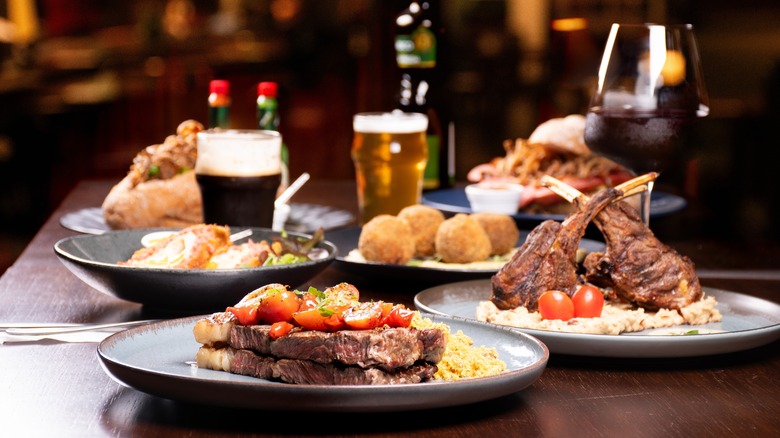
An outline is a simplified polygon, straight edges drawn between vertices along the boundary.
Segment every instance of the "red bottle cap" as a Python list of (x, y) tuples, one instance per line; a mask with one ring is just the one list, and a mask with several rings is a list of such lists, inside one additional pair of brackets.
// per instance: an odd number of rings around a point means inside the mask
[(229, 85), (230, 87), (229, 81), (225, 80), (211, 80), (210, 83), (210, 93), (221, 94), (225, 94), (225, 95), (229, 94)]
[(260, 82), (257, 88), (257, 92), (258, 96), (277, 97), (277, 82)]

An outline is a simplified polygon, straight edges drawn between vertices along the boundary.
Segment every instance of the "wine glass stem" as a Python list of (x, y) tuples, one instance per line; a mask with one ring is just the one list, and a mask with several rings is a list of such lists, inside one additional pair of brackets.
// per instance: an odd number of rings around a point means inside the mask
[(650, 223), (650, 207), (651, 195), (653, 188), (655, 182), (651, 181), (647, 185), (647, 190), (641, 193), (640, 204), (640, 215), (644, 223), (649, 227)]

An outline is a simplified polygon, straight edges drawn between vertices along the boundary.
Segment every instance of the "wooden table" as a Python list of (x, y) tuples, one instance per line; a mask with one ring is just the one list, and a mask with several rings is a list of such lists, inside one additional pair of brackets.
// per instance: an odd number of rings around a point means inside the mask
[[(604, 359), (552, 355), (543, 376), (527, 390), (499, 399), (468, 406), (403, 413), (353, 415), (235, 410), (182, 403), (152, 396), (119, 385), (105, 373), (98, 362), (95, 343), (33, 343), (0, 345), (0, 425), (3, 434), (14, 432), (9, 436), (186, 436), (190, 437), (247, 435), (278, 436), (292, 435), (400, 437), (404, 436), (463, 437), (548, 436), (780, 436), (780, 342), (748, 351), (725, 355), (668, 360)], [(71, 193), (40, 230), (14, 265), (0, 279), (0, 322), (112, 322), (148, 317), (139, 304), (117, 300), (91, 289), (66, 270), (51, 249), (56, 240), (76, 233), (59, 226), (59, 218), (66, 213), (100, 205), (111, 184), (105, 181), (84, 181)], [(752, 252), (738, 253), (715, 242), (678, 242), (703, 270), (749, 266)], [(311, 181), (293, 201), (328, 204), (355, 212), (354, 185), (349, 182)], [(738, 291), (780, 303), (780, 282), (775, 280), (720, 279), (702, 279), (703, 285)], [(413, 284), (381, 284), (357, 283), (364, 296), (409, 304), (419, 287)], [(325, 287), (344, 280), (341, 272), (330, 267), (310, 282), (316, 287)]]

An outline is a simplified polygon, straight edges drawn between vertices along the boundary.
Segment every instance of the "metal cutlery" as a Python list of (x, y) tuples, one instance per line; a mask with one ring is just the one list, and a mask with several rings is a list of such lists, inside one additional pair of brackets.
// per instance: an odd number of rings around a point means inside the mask
[(41, 323), (30, 323), (0, 324), (0, 330), (4, 330), (4, 334), (15, 336), (43, 336), (72, 333), (91, 331), (98, 331), (112, 329), (122, 329), (145, 324), (157, 321), (158, 320), (138, 320), (134, 321), (130, 321), (114, 323), (57, 324)]

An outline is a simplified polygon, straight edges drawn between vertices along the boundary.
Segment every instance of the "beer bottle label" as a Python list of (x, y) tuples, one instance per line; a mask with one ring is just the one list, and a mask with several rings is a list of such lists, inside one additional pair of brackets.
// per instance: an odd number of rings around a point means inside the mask
[(439, 188), (440, 183), (439, 178), (439, 147), (440, 139), (438, 135), (427, 135), (428, 157), (428, 161), (424, 171), (423, 188), (427, 190)]
[(433, 68), (436, 64), (436, 36), (431, 30), (421, 25), (410, 34), (406, 35), (398, 35), (395, 41), (396, 57), (397, 65), (401, 68)]

